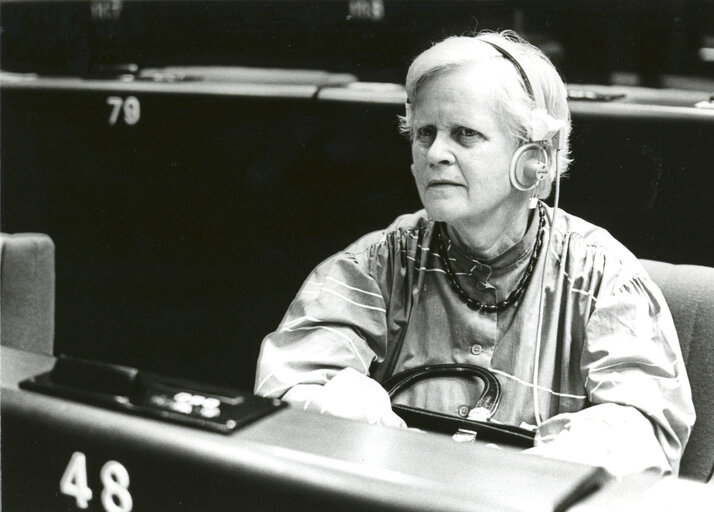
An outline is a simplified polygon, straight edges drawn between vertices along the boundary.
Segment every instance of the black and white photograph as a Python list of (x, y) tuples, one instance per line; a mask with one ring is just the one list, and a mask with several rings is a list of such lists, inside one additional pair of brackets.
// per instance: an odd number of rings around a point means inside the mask
[(0, 509), (6, 512), (301, 512), (711, 512), (714, 500), (714, 0), (0, 0)]

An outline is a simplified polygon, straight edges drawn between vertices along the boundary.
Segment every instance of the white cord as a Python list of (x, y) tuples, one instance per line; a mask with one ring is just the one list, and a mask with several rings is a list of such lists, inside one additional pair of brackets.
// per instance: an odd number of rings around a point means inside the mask
[(560, 187), (560, 175), (558, 161), (558, 157), (559, 149), (556, 150), (555, 165), (556, 178), (555, 181), (555, 192), (552, 216), (548, 239), (545, 248), (545, 255), (543, 259), (541, 271), (541, 287), (539, 300), (538, 317), (536, 331), (536, 339), (534, 356), (533, 377), (533, 391), (534, 413), (536, 425), (540, 426), (542, 422), (540, 413), (539, 394), (539, 369), (541, 338), (541, 334), (544, 312), (545, 277), (556, 218), (558, 210)]

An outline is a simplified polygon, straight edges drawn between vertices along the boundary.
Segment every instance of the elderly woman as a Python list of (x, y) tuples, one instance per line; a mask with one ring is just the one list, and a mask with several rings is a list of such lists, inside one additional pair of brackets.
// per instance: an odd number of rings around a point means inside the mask
[[(661, 294), (633, 255), (605, 231), (540, 201), (549, 196), (568, 163), (569, 114), (565, 86), (551, 62), (537, 49), (511, 32), (447, 38), (418, 56), (410, 67), (406, 82), (408, 104), (402, 127), (411, 140), (413, 164), (411, 169), (425, 210), (398, 217), (385, 231), (370, 233), (319, 265), (306, 280), (276, 332), (265, 337), (258, 365), (255, 393), (280, 398), (310, 410), (392, 426), (405, 426), (392, 411), (389, 398), (379, 382), (404, 369), (435, 363), (474, 364), (494, 371), (502, 387), (502, 399), (493, 421), (537, 427), (533, 453), (605, 466), (618, 475), (649, 469), (675, 473), (694, 420), (691, 394), (671, 316)], [(445, 378), (416, 385), (400, 397), (404, 404), (464, 416), (479, 397), (480, 389), (470, 381)]]

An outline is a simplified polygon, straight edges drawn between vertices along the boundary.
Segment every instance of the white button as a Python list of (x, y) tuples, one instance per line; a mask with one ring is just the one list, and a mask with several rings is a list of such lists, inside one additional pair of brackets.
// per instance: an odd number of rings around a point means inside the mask
[(220, 409), (216, 407), (217, 408), (207, 408), (205, 407), (200, 409), (200, 414), (204, 417), (208, 418), (212, 418), (216, 417), (220, 415)]
[(470, 350), (473, 355), (480, 355), (483, 351), (483, 350), (482, 346), (478, 344), (474, 344), (471, 348)]
[(203, 402), (203, 407), (210, 409), (219, 407), (221, 403), (218, 399), (214, 398), (206, 398)]
[(462, 405), (458, 407), (457, 412), (459, 416), (463, 417), (467, 417), (470, 411), (470, 407), (466, 405)]
[(190, 403), (195, 406), (199, 406), (203, 404), (206, 399), (207, 398), (201, 395), (193, 395), (190, 400)]
[(175, 402), (170, 405), (172, 410), (185, 414), (189, 414), (191, 413), (193, 408), (192, 407), (189, 403), (185, 402)]
[(179, 392), (174, 395), (173, 399), (178, 402), (188, 402), (192, 397), (193, 396), (189, 393), (185, 392)]

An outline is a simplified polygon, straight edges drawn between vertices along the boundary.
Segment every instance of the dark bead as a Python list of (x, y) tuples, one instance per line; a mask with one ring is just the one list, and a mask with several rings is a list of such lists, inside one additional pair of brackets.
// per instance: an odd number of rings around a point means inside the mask
[(504, 301), (493, 305), (486, 305), (468, 296), (466, 292), (459, 284), (450, 264), (445, 246), (443, 232), (443, 224), (438, 224), (439, 249), (444, 262), (444, 270), (449, 280), (451, 287), (457, 294), (461, 301), (465, 303), (471, 310), (483, 310), (489, 312), (495, 312), (504, 309), (514, 302), (518, 300), (527, 286), (532, 276), (543, 242), (545, 219), (545, 212), (541, 203), (538, 203), (539, 221), (538, 232), (531, 257), (525, 272), (515, 289)]

